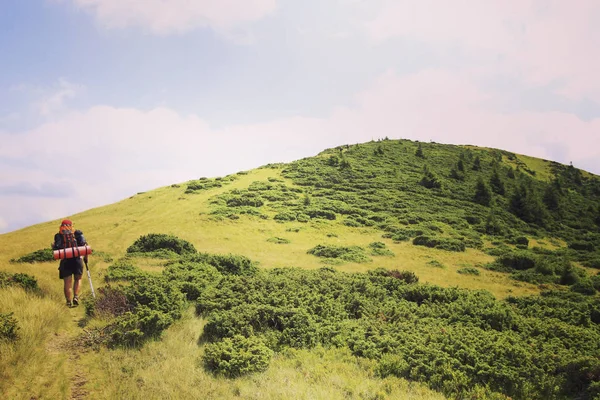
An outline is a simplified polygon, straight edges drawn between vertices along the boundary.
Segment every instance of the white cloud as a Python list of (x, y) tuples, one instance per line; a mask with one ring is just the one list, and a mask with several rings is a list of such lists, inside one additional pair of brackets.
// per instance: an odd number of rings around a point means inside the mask
[(41, 116), (48, 117), (64, 109), (65, 103), (68, 99), (73, 99), (78, 94), (82, 92), (85, 88), (84, 86), (72, 83), (63, 78), (60, 78), (57, 87), (50, 90), (39, 100), (35, 103), (35, 107)]
[[(0, 181), (7, 187), (15, 188), (23, 182), (42, 188), (54, 183), (71, 191), (67, 199), (34, 196), (0, 196), (1, 217), (12, 226), (32, 209), (47, 219), (59, 218), (71, 213), (114, 202), (137, 192), (205, 176), (220, 176), (274, 162), (285, 162), (313, 155), (326, 148), (384, 137), (405, 138), (456, 144), (469, 144), (499, 148), (567, 163), (572, 160), (576, 166), (593, 159), (600, 160), (600, 150), (590, 144), (595, 142), (600, 131), (600, 119), (585, 122), (571, 114), (531, 112), (503, 114), (481, 107), (487, 98), (467, 77), (432, 69), (408, 76), (398, 76), (391, 71), (381, 76), (367, 89), (355, 97), (355, 107), (338, 107), (325, 118), (293, 117), (260, 124), (230, 126), (217, 130), (195, 115), (182, 115), (170, 109), (162, 107), (146, 111), (105, 106), (96, 106), (84, 111), (72, 111), (55, 120), (27, 132), (14, 135), (0, 147), (0, 159), (16, 158), (29, 161), (34, 165), (8, 166), (0, 171)], [(600, 173), (600, 162), (594, 165), (593, 172)]]
[(600, 54), (597, 50), (600, 39), (600, 2), (593, 0), (581, 0), (576, 2), (528, 0), (483, 1), (475, 0), (461, 0), (451, 1), (430, 0), (394, 1), (390, 0), (374, 19), (364, 25), (371, 38), (377, 41), (382, 41), (392, 37), (402, 36), (416, 39), (445, 48), (461, 48), (479, 61), (471, 73), (477, 72), (485, 74), (518, 74), (531, 84), (546, 84), (559, 80), (565, 83), (560, 93), (576, 99), (588, 96), (600, 102), (600, 76), (596, 71), (600, 70)]
[(159, 35), (185, 32), (197, 28), (207, 27), (220, 32), (229, 32), (237, 26), (258, 20), (274, 12), (276, 8), (277, 0), (168, 0), (70, 0), (77, 6), (95, 15), (98, 21), (103, 25), (109, 28), (141, 27)]
[[(73, 99), (85, 91), (85, 86), (71, 82), (67, 79), (63, 78), (59, 78), (57, 82), (51, 87), (45, 87), (23, 83), (10, 87), (10, 91), (23, 94), (30, 101), (32, 110), (36, 117), (41, 116), (46, 118), (55, 116), (66, 109), (68, 104), (68, 100)], [(0, 122), (8, 122), (25, 117), (19, 113), (14, 112), (5, 117), (0, 118)]]

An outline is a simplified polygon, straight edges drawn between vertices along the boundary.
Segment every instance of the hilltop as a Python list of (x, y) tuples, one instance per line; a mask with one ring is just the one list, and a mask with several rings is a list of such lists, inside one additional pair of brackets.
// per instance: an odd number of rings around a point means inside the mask
[[(99, 296), (93, 302), (85, 281), (86, 308), (63, 310), (56, 262), (48, 262), (47, 247), (59, 223), (52, 221), (0, 236), (0, 314), (6, 338), (0, 343), (2, 391), (11, 396), (50, 398), (88, 395), (92, 398), (131, 397), (163, 397), (275, 398), (279, 396), (305, 398), (436, 398), (438, 391), (448, 396), (535, 398), (590, 398), (600, 394), (600, 275), (600, 178), (571, 166), (496, 149), (386, 139), (365, 143), (339, 146), (291, 163), (272, 164), (226, 176), (176, 183), (72, 216), (95, 250), (90, 265)], [(52, 346), (57, 336), (67, 349), (72, 337), (80, 337), (87, 352), (73, 360)], [(64, 363), (76, 363), (81, 372), (72, 373)], [(20, 338), (10, 334), (10, 327), (20, 327)], [(103, 386), (116, 380), (118, 389)], [(174, 377), (164, 379), (175, 368)]]

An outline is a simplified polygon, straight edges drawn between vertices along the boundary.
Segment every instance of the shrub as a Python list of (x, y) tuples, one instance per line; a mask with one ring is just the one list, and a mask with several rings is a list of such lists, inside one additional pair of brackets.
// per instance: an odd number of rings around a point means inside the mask
[(16, 259), (9, 260), (14, 263), (28, 263), (43, 262), (47, 262), (54, 261), (53, 254), (53, 249), (40, 249), (42, 250), (37, 250), (33, 252), (23, 256)]
[(343, 260), (345, 261), (361, 263), (371, 261), (362, 248), (358, 246), (333, 246), (317, 245), (317, 246), (307, 251), (307, 253), (318, 257)]
[(600, 269), (600, 258), (593, 258), (593, 259), (586, 261), (585, 261), (581, 264), (589, 268)]
[(296, 214), (291, 212), (280, 212), (274, 216), (274, 220), (281, 221), (295, 221), (296, 219)]
[(535, 267), (537, 259), (535, 255), (525, 251), (517, 251), (511, 253), (505, 254), (499, 257), (496, 261), (500, 264), (506, 267), (511, 269), (522, 270), (533, 268)]
[(239, 196), (234, 196), (228, 199), (226, 203), (228, 207), (239, 207), (243, 206), (254, 207), (260, 207), (264, 205), (264, 202), (260, 195), (253, 193), (245, 193)]
[(572, 285), (570, 288), (571, 291), (579, 293), (586, 295), (594, 295), (596, 292), (596, 288), (594, 287), (594, 283), (592, 279), (586, 278), (580, 280)]
[(221, 274), (246, 275), (253, 275), (257, 273), (258, 269), (257, 264), (245, 256), (232, 254), (219, 254), (200, 253), (188, 256), (183, 260), (192, 263), (205, 263), (214, 266)]
[(432, 267), (444, 269), (446, 269), (446, 268), (443, 264), (436, 260), (430, 260), (432, 261), (428, 261), (427, 264), (428, 265)]
[(128, 260), (120, 260), (114, 264), (109, 266), (106, 273), (105, 277), (105, 281), (131, 280), (141, 275), (145, 274), (142, 270), (135, 266)]
[(24, 289), (30, 291), (38, 291), (39, 287), (37, 281), (34, 277), (27, 274), (21, 273), (11, 274), (6, 272), (0, 271), (0, 288), (4, 287), (13, 286), (19, 286)]
[(84, 302), (86, 315), (91, 316), (97, 316), (105, 318), (119, 316), (127, 312), (132, 310), (132, 306), (128, 301), (125, 292), (120, 288), (114, 288), (110, 286), (106, 286), (98, 289), (96, 298), (89, 298)]
[(419, 279), (417, 275), (414, 272), (410, 271), (400, 271), (396, 269), (388, 271), (388, 275), (393, 278), (406, 282), (407, 284), (418, 283)]
[(394, 256), (394, 253), (388, 249), (386, 247), (385, 243), (381, 242), (373, 242), (368, 245), (371, 249), (371, 255), (376, 256)]
[(466, 250), (465, 242), (458, 240), (446, 238), (439, 238), (422, 235), (413, 239), (413, 245), (424, 246), (432, 248), (436, 248), (449, 251), (462, 252)]
[(586, 241), (578, 241), (570, 243), (569, 242), (568, 246), (570, 249), (584, 251), (591, 252), (595, 250), (595, 248), (594, 244)]
[(477, 268), (471, 267), (465, 267), (460, 269), (459, 269), (456, 271), (460, 274), (464, 274), (480, 276), (480, 272)]
[(527, 237), (523, 236), (519, 236), (512, 239), (511, 242), (516, 245), (522, 245), (526, 247), (528, 247), (529, 243), (529, 241)]
[(17, 340), (19, 336), (18, 332), (20, 328), (17, 321), (13, 316), (13, 313), (0, 313), (0, 341), (13, 341)]
[(267, 238), (267, 242), (278, 244), (287, 244), (291, 243), (289, 239), (282, 238), (278, 237), (272, 237), (268, 239)]
[(305, 223), (309, 221), (310, 220), (310, 216), (306, 214), (302, 213), (301, 213), (297, 215), (297, 221), (303, 223)]
[(219, 342), (206, 345), (203, 357), (204, 364), (207, 369), (217, 374), (232, 378), (255, 372), (262, 372), (267, 369), (274, 352), (266, 346), (261, 339), (254, 336), (247, 338), (241, 335), (237, 335), (232, 338), (226, 338)]
[(168, 250), (180, 255), (197, 253), (195, 247), (189, 242), (172, 235), (149, 233), (151, 234), (141, 236), (127, 249), (127, 253), (148, 253), (163, 249)]
[(336, 219), (336, 215), (334, 212), (325, 210), (312, 208), (313, 209), (308, 209), (305, 211), (307, 215), (311, 218), (319, 218), (323, 219), (334, 220)]

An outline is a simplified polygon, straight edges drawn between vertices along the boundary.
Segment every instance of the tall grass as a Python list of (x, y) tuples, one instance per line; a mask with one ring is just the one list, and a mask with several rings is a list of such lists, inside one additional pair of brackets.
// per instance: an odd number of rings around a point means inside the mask
[(185, 317), (168, 330), (161, 341), (150, 343), (140, 350), (127, 349), (103, 350), (89, 355), (85, 361), (86, 367), (95, 371), (94, 379), (89, 382), (87, 388), (95, 399), (107, 399), (125, 398), (134, 400), (165, 399), (250, 399), (262, 400), (297, 399), (443, 399), (443, 396), (420, 385), (396, 378), (379, 379), (374, 376), (372, 363), (352, 356), (347, 350), (327, 350), (320, 348), (313, 351), (303, 350), (290, 350), (284, 354), (276, 355), (265, 373), (234, 379), (228, 379), (216, 377), (205, 371), (200, 361), (204, 345), (198, 341), (205, 321), (195, 318), (190, 309)]
[(0, 289), (0, 312), (5, 313), (12, 312), (19, 325), (18, 338), (15, 342), (0, 341), (0, 392), (3, 399), (57, 399), (66, 397), (69, 386), (69, 375), (65, 373), (69, 366), (65, 362), (67, 355), (66, 351), (77, 351), (77, 348), (69, 348), (64, 351), (52, 351), (59, 333), (70, 321), (71, 317), (64, 307), (51, 299), (26, 292), (19, 288)]

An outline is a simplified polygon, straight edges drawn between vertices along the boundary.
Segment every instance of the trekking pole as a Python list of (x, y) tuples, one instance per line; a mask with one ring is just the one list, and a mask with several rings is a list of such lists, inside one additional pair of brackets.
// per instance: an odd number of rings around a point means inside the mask
[(89, 269), (88, 264), (87, 257), (84, 257), (84, 260), (86, 268), (88, 278), (90, 285), (91, 290), (93, 297), (94, 298), (95, 298), (95, 294)]

